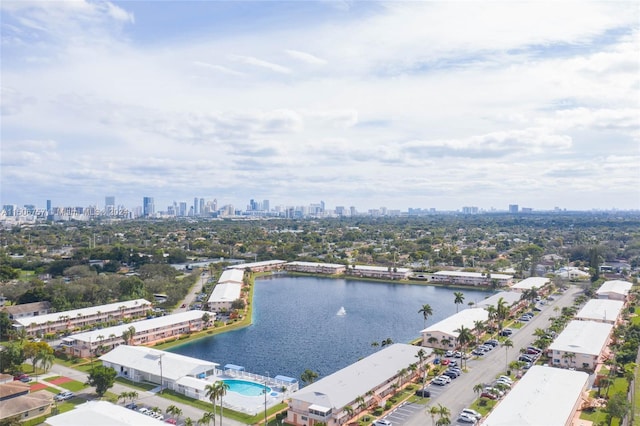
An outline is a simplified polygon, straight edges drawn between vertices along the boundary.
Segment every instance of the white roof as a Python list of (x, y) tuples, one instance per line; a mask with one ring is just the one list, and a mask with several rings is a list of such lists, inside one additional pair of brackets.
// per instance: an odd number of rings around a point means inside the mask
[(624, 301), (604, 299), (590, 299), (585, 305), (576, 315), (576, 319), (597, 320), (602, 320), (614, 322), (618, 317), (624, 305)]
[(570, 322), (551, 344), (548, 349), (564, 352), (572, 352), (576, 354), (584, 354), (596, 356), (599, 355), (608, 338), (613, 326), (612, 324), (589, 321), (581, 321), (575, 320)]
[(549, 279), (544, 277), (529, 277), (511, 286), (512, 289), (530, 290), (535, 287), (536, 289), (540, 289), (546, 285), (549, 281)]
[(324, 407), (337, 409), (353, 402), (355, 398), (365, 394), (395, 376), (399, 370), (419, 361), (416, 355), (422, 348), (427, 356), (432, 352), (430, 349), (406, 344), (394, 344), (381, 349), (365, 358), (311, 384), (292, 394), (292, 399), (306, 402)]
[(229, 282), (225, 283), (220, 283), (216, 285), (211, 295), (208, 300), (209, 303), (216, 302), (232, 302), (240, 298), (242, 284), (237, 283), (233, 282)]
[[(355, 265), (355, 269), (357, 270), (368, 271), (385, 272), (389, 272), (389, 267), (384, 266), (362, 265)], [(396, 268), (398, 273), (407, 273), (412, 271), (412, 270), (408, 268), (404, 268), (398, 267)], [(392, 270), (393, 272), (393, 267)]]
[(421, 333), (440, 332), (450, 335), (457, 338), (458, 333), (453, 330), (459, 329), (462, 324), (467, 328), (473, 329), (475, 325), (474, 322), (478, 320), (485, 321), (488, 319), (488, 312), (483, 308), (472, 308), (470, 309), (465, 309), (442, 320), (432, 325), (421, 331)]
[(104, 313), (119, 311), (121, 307), (129, 308), (147, 305), (151, 307), (152, 303), (144, 299), (136, 299), (134, 300), (126, 301), (91, 307), (53, 313), (31, 317), (18, 319), (15, 321), (24, 326), (28, 326), (32, 324), (45, 324), (50, 321), (55, 322), (59, 321), (64, 316), (71, 318), (83, 317), (95, 315), (99, 312)]
[(616, 293), (618, 294), (627, 295), (633, 284), (630, 282), (619, 280), (613, 280), (604, 282), (601, 286), (596, 292), (596, 294)]
[[(486, 276), (481, 273), (477, 272), (455, 271), (439, 271), (432, 274), (434, 275), (465, 277), (482, 278)], [(503, 274), (495, 273), (491, 273), (489, 278), (504, 279), (510, 279), (514, 276)]]
[(480, 425), (487, 426), (514, 426), (564, 425), (568, 424), (574, 408), (580, 398), (589, 378), (588, 374), (584, 372), (541, 366), (533, 366), (495, 408)]
[(75, 409), (50, 417), (45, 420), (45, 424), (53, 426), (85, 425), (90, 424), (93, 426), (158, 426), (165, 423), (151, 417), (125, 407), (113, 404), (107, 401), (88, 401), (75, 407)]
[(215, 368), (220, 364), (215, 363), (155, 349), (149, 347), (139, 346), (120, 345), (99, 358), (101, 361), (132, 368), (141, 372), (160, 376), (160, 367), (159, 362), (162, 355), (162, 369), (163, 377), (174, 381), (186, 376), (195, 376), (199, 374)]
[[(137, 321), (111, 327), (71, 335), (67, 339), (88, 342), (98, 342), (98, 335), (107, 338), (111, 335), (121, 336), (123, 331), (128, 330), (132, 325), (137, 332), (149, 331), (153, 329), (167, 327), (178, 323), (200, 319), (207, 312), (199, 310), (190, 310), (187, 311), (140, 321)], [(216, 315), (213, 313), (208, 313), (212, 319)]]
[(490, 306), (496, 306), (500, 298), (503, 298), (506, 303), (509, 307), (515, 304), (520, 301), (521, 297), (521, 293), (510, 291), (502, 291), (476, 303), (475, 307), (484, 308)]
[(241, 284), (243, 283), (244, 275), (244, 270), (240, 269), (228, 269), (223, 271), (219, 279), (218, 278), (218, 283), (233, 282)]

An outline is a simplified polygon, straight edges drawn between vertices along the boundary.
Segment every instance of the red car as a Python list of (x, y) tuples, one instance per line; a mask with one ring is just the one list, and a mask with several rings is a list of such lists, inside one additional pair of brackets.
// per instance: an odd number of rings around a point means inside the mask
[(448, 365), (450, 364), (450, 360), (448, 359), (442, 359), (441, 362), (442, 365)]
[(497, 395), (494, 394), (490, 392), (486, 391), (485, 392), (481, 392), (483, 393), (479, 396), (484, 397), (490, 399), (495, 400), (498, 398)]

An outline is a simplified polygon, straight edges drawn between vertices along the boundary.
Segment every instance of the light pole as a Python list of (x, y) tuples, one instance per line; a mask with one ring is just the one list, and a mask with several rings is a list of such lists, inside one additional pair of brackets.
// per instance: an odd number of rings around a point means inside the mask
[(266, 375), (267, 373), (267, 377), (265, 380), (265, 387), (263, 391), (265, 396), (264, 401), (264, 420), (265, 426), (267, 426), (268, 425), (267, 420), (267, 396), (268, 390), (267, 392), (268, 386), (269, 373), (267, 370)]
[(160, 367), (160, 379), (161, 377), (160, 384), (160, 389), (159, 393), (161, 394), (163, 389), (163, 375), (162, 362), (162, 358), (164, 355), (164, 353), (163, 353), (159, 355), (159, 359), (158, 363)]

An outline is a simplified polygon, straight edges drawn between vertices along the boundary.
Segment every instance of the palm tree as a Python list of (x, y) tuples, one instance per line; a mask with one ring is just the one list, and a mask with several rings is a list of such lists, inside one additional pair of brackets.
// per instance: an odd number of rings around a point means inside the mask
[(417, 312), (423, 314), (424, 322), (424, 327), (426, 330), (426, 323), (429, 317), (433, 315), (433, 312), (432, 307), (428, 304), (424, 304), (420, 310)]
[(432, 425), (436, 426), (435, 425), (435, 416), (439, 414), (439, 408), (435, 406), (431, 406), (429, 410), (427, 411), (430, 416), (431, 416), (432, 420)]
[(495, 306), (491, 305), (489, 307), (488, 305), (485, 309), (488, 313), (488, 319), (489, 323), (494, 324), (497, 319), (497, 310)]
[(203, 424), (208, 425), (213, 421), (213, 422), (215, 426), (215, 413), (213, 412), (205, 412), (202, 417), (198, 422)]
[(184, 422), (184, 426), (195, 426), (193, 425), (193, 421), (190, 417), (186, 417), (188, 418), (185, 418)]
[(222, 426), (223, 408), (223, 398), (227, 393), (230, 387), (226, 382), (222, 381), (218, 381), (217, 380), (216, 385), (218, 389), (218, 393), (217, 395), (220, 400), (220, 426)]
[(496, 305), (496, 315), (497, 319), (499, 322), (499, 329), (502, 330), (503, 321), (506, 320), (509, 315), (509, 307), (503, 297), (500, 297), (497, 302)]
[(204, 389), (205, 391), (205, 396), (212, 402), (213, 406), (213, 412), (209, 413), (213, 415), (209, 421), (213, 420), (215, 426), (215, 417), (216, 405), (216, 401), (218, 396), (219, 389), (216, 382), (206, 385)]
[(464, 296), (462, 292), (454, 292), (454, 302), (456, 305), (456, 314), (458, 311), (458, 305), (464, 303)]
[[(51, 351), (44, 350), (40, 350), (34, 357), (33, 362), (35, 368), (35, 365), (39, 364), (41, 369), (45, 372), (49, 370), (54, 363), (55, 357)], [(36, 382), (37, 380), (37, 369), (36, 371)]]
[(474, 385), (473, 389), (474, 393), (478, 394), (479, 395), (481, 394), (484, 388), (484, 385), (481, 383), (477, 383), (479, 384)]
[(436, 425), (447, 425), (451, 424), (450, 418), (451, 412), (448, 408), (444, 406), (439, 403), (438, 406), (438, 414), (440, 418), (439, 419), (437, 423), (436, 421)]
[[(415, 357), (419, 359), (420, 370), (421, 369), (424, 373), (424, 360), (426, 357), (426, 353), (424, 349), (420, 349), (416, 354)], [(425, 379), (424, 374), (423, 375), (422, 381), (424, 384)]]
[(117, 402), (119, 402), (122, 398), (123, 402), (126, 402), (126, 400), (129, 396), (128, 397), (129, 392), (125, 392), (127, 391), (120, 393), (117, 397)]
[(478, 343), (479, 338), (481, 334), (484, 330), (485, 328), (485, 322), (482, 320), (475, 320), (474, 323), (474, 327), (473, 329), (475, 333), (476, 337), (476, 343)]
[(319, 374), (309, 369), (306, 369), (301, 375), (301, 380), (306, 384), (311, 384), (318, 378)]
[(576, 354), (572, 352), (565, 352), (562, 356), (562, 358), (569, 361), (569, 363), (573, 364)]
[(171, 415), (172, 417), (176, 416), (176, 421), (182, 413), (182, 409), (172, 404), (173, 405), (170, 405), (166, 408), (165, 413)]
[[(474, 340), (473, 334), (469, 328), (466, 328), (463, 324), (457, 329), (453, 331), (458, 333), (458, 337), (456, 339), (458, 343), (461, 347), (463, 353), (464, 353), (467, 345)], [(466, 365), (466, 359), (465, 362)]]
[(375, 341), (371, 343), (371, 346), (374, 347), (378, 347), (380, 346), (379, 342)]
[(513, 341), (507, 338), (502, 344), (503, 347), (505, 347), (505, 362), (506, 370), (508, 370), (508, 349), (512, 347), (513, 347)]
[(359, 396), (355, 398), (355, 403), (357, 403), (359, 408), (360, 412), (364, 410), (366, 408), (366, 404), (363, 396)]
[(393, 344), (393, 340), (391, 338), (387, 338), (383, 340), (382, 339), (381, 346), (383, 347)]
[(348, 405), (344, 407), (344, 410), (348, 417), (349, 418), (351, 418), (353, 416), (354, 412), (354, 410), (352, 406), (350, 405)]

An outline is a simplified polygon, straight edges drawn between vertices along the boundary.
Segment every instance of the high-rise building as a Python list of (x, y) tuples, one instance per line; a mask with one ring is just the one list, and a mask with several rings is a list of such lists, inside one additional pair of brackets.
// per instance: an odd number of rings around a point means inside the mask
[(200, 198), (199, 201), (199, 207), (198, 212), (201, 217), (204, 213), (205, 205), (205, 200), (204, 198)]
[(180, 202), (179, 205), (178, 216), (186, 216), (187, 212), (187, 203), (185, 202)]
[(268, 199), (264, 199), (262, 205), (262, 210), (266, 212), (269, 212), (270, 210), (270, 203)]
[(16, 205), (4, 205), (3, 208), (4, 211), (6, 216), (11, 216), (11, 217), (15, 215)]
[(509, 213), (510, 213), (514, 214), (519, 212), (519, 205), (515, 204), (511, 204), (510, 206), (509, 204)]
[(52, 204), (51, 200), (46, 200), (46, 209), (47, 215), (53, 214), (52, 213)]
[(193, 206), (192, 208), (193, 210), (192, 215), (194, 216), (198, 215), (199, 212), (198, 207), (199, 206), (198, 199), (199, 198), (195, 197), (193, 202)]
[(154, 198), (152, 197), (144, 197), (143, 200), (143, 216), (146, 217), (153, 216), (155, 213)]

